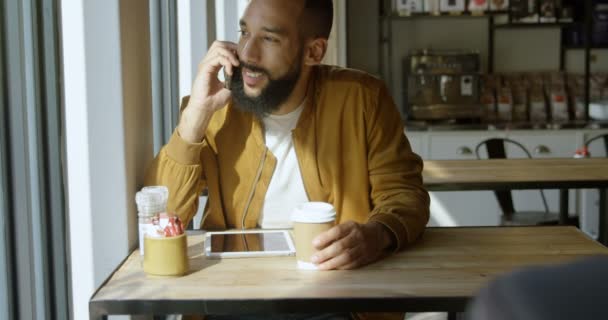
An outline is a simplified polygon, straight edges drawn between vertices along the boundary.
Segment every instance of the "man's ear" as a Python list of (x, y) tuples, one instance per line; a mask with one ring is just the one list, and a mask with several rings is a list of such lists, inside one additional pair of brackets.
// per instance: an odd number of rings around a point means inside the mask
[(327, 50), (328, 43), (327, 39), (317, 38), (309, 41), (306, 47), (305, 58), (305, 64), (311, 66), (320, 64), (324, 57)]

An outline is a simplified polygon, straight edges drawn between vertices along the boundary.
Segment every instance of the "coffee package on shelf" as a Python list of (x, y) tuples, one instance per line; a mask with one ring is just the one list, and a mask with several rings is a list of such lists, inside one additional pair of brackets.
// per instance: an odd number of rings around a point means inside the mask
[(529, 116), (531, 122), (539, 123), (539, 122), (543, 123), (547, 121), (547, 106), (546, 99), (543, 87), (543, 76), (538, 73), (530, 73), (526, 75), (527, 79), (525, 82), (529, 90)]
[(560, 72), (553, 72), (547, 74), (545, 80), (545, 89), (549, 98), (550, 102), (551, 116), (553, 121), (558, 122), (562, 122), (567, 121), (570, 119), (569, 115), (564, 75)]
[(464, 0), (441, 0), (440, 3), (440, 11), (455, 14), (459, 14), (463, 13), (466, 9), (466, 1)]
[(401, 16), (409, 16), (415, 13), (423, 13), (423, 0), (395, 0), (394, 4), (394, 8), (396, 13)]
[(603, 73), (593, 73), (590, 78), (590, 96), (589, 115), (592, 119), (601, 120), (608, 120), (608, 93), (607, 74)]
[(498, 80), (496, 75), (483, 74), (481, 78), (482, 85), (481, 83), (480, 101), (483, 106), (484, 110), (483, 114), (483, 119), (487, 122), (495, 122), (497, 119), (497, 106), (496, 91), (498, 84)]
[(503, 78), (497, 91), (497, 110), (498, 120), (506, 122), (511, 122), (513, 117), (513, 98), (512, 91), (507, 82)]
[(585, 95), (585, 90), (584, 75), (578, 74), (568, 74), (566, 82), (566, 88), (568, 96), (568, 102), (570, 109), (574, 111), (574, 120), (586, 120)]
[(489, 0), (489, 5), (490, 11), (504, 11), (508, 10), (509, 6), (509, 0)]
[(528, 120), (527, 97), (527, 89), (523, 81), (521, 74), (512, 73), (504, 76), (504, 81), (511, 90), (512, 100), (512, 122), (525, 122)]
[[(591, 101), (603, 101), (608, 100), (608, 73), (597, 73), (592, 75), (592, 81), (598, 88), (599, 86), (600, 95), (599, 99), (593, 100), (595, 99), (591, 99)], [(592, 87), (593, 89), (593, 84)]]
[(496, 92), (494, 88), (488, 87), (482, 87), (480, 94), (480, 101), (484, 109), (482, 113), (482, 119), (488, 122), (493, 122), (497, 121), (498, 117), (497, 112), (497, 107)]
[(558, 0), (540, 0), (539, 11), (539, 21), (542, 23), (553, 23), (557, 22)]
[(424, 12), (429, 14), (432, 15), (439, 15), (440, 13), (440, 0), (424, 0), (424, 4), (423, 8)]
[(489, 0), (469, 0), (468, 3), (468, 11), (472, 13), (473, 14), (481, 14), (489, 10)]
[(539, 23), (539, 17), (537, 3), (536, 1), (526, 0), (511, 0), (511, 4), (509, 10), (510, 15), (512, 23)]
[(590, 78), (589, 87), (590, 85), (589, 96), (590, 102), (599, 102), (602, 98), (602, 89), (603, 85), (602, 84), (601, 77), (599, 77), (597, 73), (593, 73), (595, 74), (591, 74)]
[(574, 10), (573, 5), (564, 3), (565, 2), (559, 1), (558, 3), (557, 10), (558, 22), (563, 23), (570, 23), (574, 22)]
[(512, 122), (512, 107), (513, 109), (512, 99), (511, 88), (502, 86), (499, 90), (498, 95), (498, 99), (497, 110), (498, 120), (506, 122)]

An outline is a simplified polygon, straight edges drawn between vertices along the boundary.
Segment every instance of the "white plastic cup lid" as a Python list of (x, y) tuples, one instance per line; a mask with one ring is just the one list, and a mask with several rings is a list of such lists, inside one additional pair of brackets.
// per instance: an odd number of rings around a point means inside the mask
[(324, 223), (334, 221), (336, 216), (336, 212), (334, 207), (331, 204), (322, 202), (308, 202), (299, 205), (295, 207), (291, 215), (292, 222), (309, 223)]

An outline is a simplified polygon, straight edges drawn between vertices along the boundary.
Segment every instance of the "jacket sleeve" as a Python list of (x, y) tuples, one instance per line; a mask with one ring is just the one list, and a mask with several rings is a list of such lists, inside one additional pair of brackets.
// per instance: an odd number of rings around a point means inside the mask
[(186, 226), (195, 215), (198, 207), (199, 196), (206, 185), (201, 159), (201, 152), (207, 143), (205, 142), (194, 144), (189, 143), (183, 140), (175, 129), (167, 145), (164, 146), (148, 168), (146, 172), (145, 181), (145, 185), (162, 185), (168, 187), (169, 191), (169, 198), (167, 206), (168, 211), (176, 213)]
[(422, 234), (429, 219), (429, 196), (422, 182), (422, 172), (423, 164), (421, 158), (413, 152), (405, 135), (400, 115), (394, 103), (385, 86), (381, 85), (377, 93), (377, 105), (371, 104), (366, 107), (366, 125), (368, 148), (369, 175), (371, 188), (372, 211), (370, 217), (370, 221), (376, 221), (381, 223), (391, 230), (396, 240), (396, 250), (402, 249), (408, 244), (414, 241)]

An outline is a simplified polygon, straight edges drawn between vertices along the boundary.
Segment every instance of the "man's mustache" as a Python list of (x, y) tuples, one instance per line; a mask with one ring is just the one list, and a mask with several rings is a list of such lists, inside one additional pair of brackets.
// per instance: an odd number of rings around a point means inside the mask
[(249, 64), (245, 63), (241, 61), (239, 67), (238, 67), (239, 69), (246, 68), (253, 72), (259, 73), (263, 73), (264, 74), (268, 77), (270, 77), (270, 76), (269, 72), (265, 69), (264, 68)]

